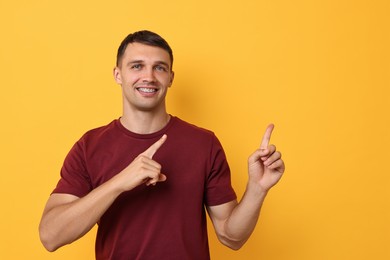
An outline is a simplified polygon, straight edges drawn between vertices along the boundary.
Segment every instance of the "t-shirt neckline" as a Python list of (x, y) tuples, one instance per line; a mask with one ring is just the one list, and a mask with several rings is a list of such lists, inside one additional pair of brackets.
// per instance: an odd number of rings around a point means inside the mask
[(173, 125), (174, 121), (176, 121), (176, 117), (169, 114), (170, 118), (167, 124), (161, 129), (153, 133), (147, 134), (143, 134), (135, 133), (131, 131), (124, 127), (120, 121), (120, 118), (119, 118), (115, 120), (114, 121), (115, 126), (123, 133), (128, 136), (139, 139), (150, 139), (155, 138), (161, 136), (165, 133), (166, 133), (169, 128)]

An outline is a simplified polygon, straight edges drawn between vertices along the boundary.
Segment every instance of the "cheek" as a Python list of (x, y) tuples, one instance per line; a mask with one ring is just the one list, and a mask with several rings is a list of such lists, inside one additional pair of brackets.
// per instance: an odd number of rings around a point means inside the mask
[(166, 86), (169, 87), (171, 84), (173, 79), (172, 78), (172, 77), (165, 75), (159, 78), (160, 83), (161, 83)]
[(127, 85), (131, 85), (139, 81), (140, 77), (136, 74), (133, 73), (131, 74), (124, 75), (123, 79), (122, 77), (122, 82)]

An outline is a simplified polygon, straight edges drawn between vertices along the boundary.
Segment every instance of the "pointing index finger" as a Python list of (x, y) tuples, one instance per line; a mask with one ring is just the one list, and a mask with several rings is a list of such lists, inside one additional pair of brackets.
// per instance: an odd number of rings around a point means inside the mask
[(167, 139), (167, 135), (165, 133), (160, 139), (153, 144), (146, 150), (142, 153), (144, 155), (151, 159), (158, 150), (163, 144), (166, 140)]
[(260, 147), (260, 149), (267, 149), (270, 141), (272, 132), (274, 128), (274, 125), (272, 124), (270, 124), (267, 128), (263, 136), (262, 141)]

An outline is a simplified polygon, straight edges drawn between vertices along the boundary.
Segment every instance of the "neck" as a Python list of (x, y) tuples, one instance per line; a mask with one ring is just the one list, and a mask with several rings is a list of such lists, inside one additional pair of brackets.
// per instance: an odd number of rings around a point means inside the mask
[(170, 116), (165, 110), (158, 113), (147, 111), (139, 111), (131, 113), (123, 113), (123, 115), (120, 119), (121, 124), (130, 131), (135, 133), (142, 134), (148, 134), (156, 132), (160, 130), (166, 126), (170, 119)]

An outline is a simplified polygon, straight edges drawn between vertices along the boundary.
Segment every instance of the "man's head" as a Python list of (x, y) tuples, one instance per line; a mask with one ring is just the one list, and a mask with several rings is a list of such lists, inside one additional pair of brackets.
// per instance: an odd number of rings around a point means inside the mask
[(172, 51), (167, 42), (157, 34), (147, 31), (140, 31), (129, 35), (123, 40), (118, 50), (117, 61), (117, 65), (113, 71), (115, 81), (122, 87), (122, 92), (124, 99), (124, 114), (130, 114), (136, 111), (151, 112), (160, 113), (165, 112), (165, 99), (167, 92), (173, 81), (174, 77), (174, 73), (172, 69), (172, 64), (173, 58)]
[(116, 64), (117, 67), (120, 67), (121, 65), (122, 58), (125, 52), (128, 45), (132, 43), (139, 43), (151, 46), (153, 46), (161, 48), (168, 52), (168, 53), (170, 57), (171, 64), (170, 65), (171, 70), (172, 70), (173, 60), (173, 53), (171, 48), (169, 45), (162, 37), (155, 33), (150, 31), (144, 30), (140, 31), (138, 31), (128, 35), (122, 42), (118, 48)]

